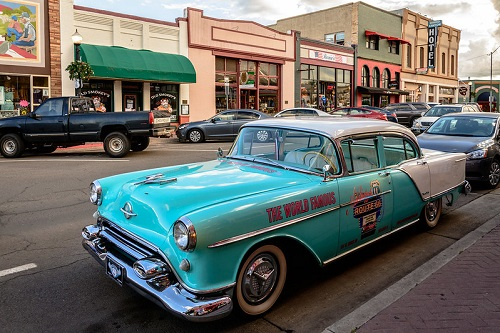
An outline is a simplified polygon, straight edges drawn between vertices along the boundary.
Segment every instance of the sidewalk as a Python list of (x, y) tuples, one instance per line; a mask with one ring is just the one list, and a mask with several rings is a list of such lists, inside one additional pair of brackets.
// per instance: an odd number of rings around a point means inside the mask
[(456, 242), (437, 256), (342, 319), (325, 329), (324, 333), (333, 333), (403, 332), (407, 333), (440, 332), (500, 332), (500, 217), (497, 216)]

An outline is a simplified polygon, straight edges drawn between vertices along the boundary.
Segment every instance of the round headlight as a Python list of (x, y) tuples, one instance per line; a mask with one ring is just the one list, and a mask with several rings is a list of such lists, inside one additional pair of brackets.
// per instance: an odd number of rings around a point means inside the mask
[(97, 181), (95, 181), (91, 183), (90, 188), (90, 202), (96, 205), (100, 205), (102, 201), (102, 188), (99, 182)]
[(178, 221), (174, 224), (173, 233), (174, 239), (176, 244), (181, 250), (186, 251), (191, 251), (195, 248), (196, 244), (196, 232), (192, 224), (189, 220), (185, 219), (182, 221)]

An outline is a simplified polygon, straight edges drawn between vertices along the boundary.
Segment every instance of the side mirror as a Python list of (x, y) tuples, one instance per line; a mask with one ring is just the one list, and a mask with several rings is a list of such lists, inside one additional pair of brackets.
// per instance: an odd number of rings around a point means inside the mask
[(328, 174), (332, 174), (333, 173), (333, 169), (331, 165), (327, 164), (325, 164), (322, 169), (324, 174), (324, 176), (323, 181), (327, 181), (328, 177)]

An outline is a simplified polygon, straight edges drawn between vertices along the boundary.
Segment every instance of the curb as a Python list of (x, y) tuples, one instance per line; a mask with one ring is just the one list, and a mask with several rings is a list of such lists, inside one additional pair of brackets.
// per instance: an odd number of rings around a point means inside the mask
[(363, 325), (373, 318), (379, 313), (403, 296), (434, 273), (471, 246), (488, 233), (500, 224), (498, 217), (494, 217), (489, 220), (454, 243), (433, 258), (422, 265), (356, 309), (352, 312), (325, 329), (322, 333), (346, 333), (354, 332)]

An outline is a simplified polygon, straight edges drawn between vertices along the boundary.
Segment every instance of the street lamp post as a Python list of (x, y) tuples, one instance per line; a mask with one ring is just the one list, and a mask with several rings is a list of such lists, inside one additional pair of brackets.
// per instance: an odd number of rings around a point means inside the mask
[(353, 87), (353, 91), (352, 95), (353, 97), (351, 103), (352, 106), (355, 107), (357, 106), (357, 63), (358, 61), (357, 56), (358, 58), (357, 49), (357, 44), (351, 44), (352, 49), (353, 47), (354, 52), (353, 57), (354, 55), (353, 64), (353, 80), (352, 78), (353, 84), (352, 82)]
[[(83, 41), (83, 37), (79, 34), (77, 30), (76, 30), (74, 34), (72, 35), (72, 39), (74, 46), (75, 61), (81, 61), (80, 52), (80, 45)], [(76, 96), (81, 96), (82, 81), (81, 77), (81, 73), (78, 73), (78, 77), (76, 81), (75, 82), (75, 92)]]

